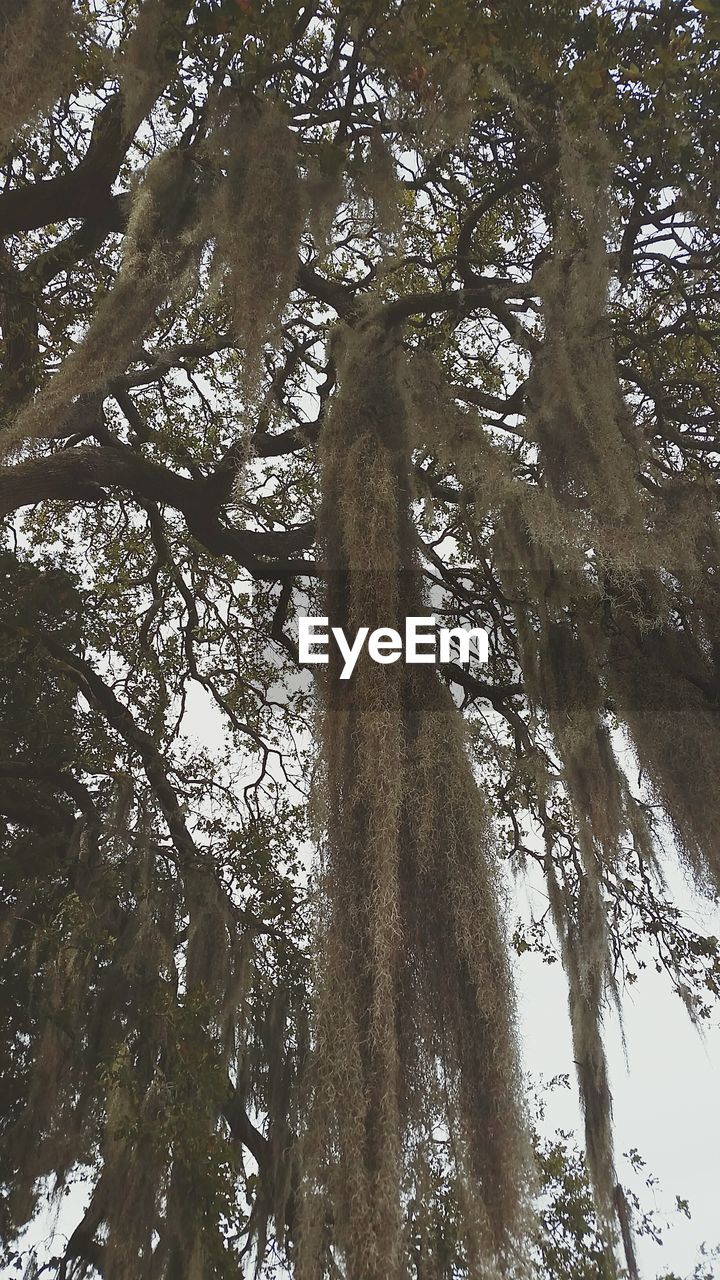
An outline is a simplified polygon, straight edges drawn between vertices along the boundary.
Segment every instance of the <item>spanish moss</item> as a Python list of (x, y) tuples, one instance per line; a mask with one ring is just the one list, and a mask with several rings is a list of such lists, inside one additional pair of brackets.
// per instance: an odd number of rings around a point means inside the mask
[[(457, 710), (436, 678), (397, 665), (382, 667), (361, 660), (346, 690), (331, 666), (325, 690), (324, 748), (327, 819), (324, 920), (312, 1110), (307, 1133), (305, 1229), (298, 1275), (316, 1275), (321, 1228), (311, 1189), (322, 1185), (332, 1207), (332, 1237), (353, 1278), (402, 1276), (402, 1197), (407, 1185), (408, 1162), (430, 1114), (450, 1134), (460, 1178), (467, 1188), (466, 1220), (475, 1222), (488, 1260), (502, 1257), (522, 1216), (528, 1168), (513, 1023), (513, 994), (502, 921), (497, 859), (488, 808), (471, 772)], [(340, 384), (323, 437), (323, 544), (326, 556), (328, 617), (351, 634), (358, 625), (403, 627), (405, 618), (422, 612), (423, 600), (409, 514), (408, 415), (403, 356), (396, 336), (370, 326), (343, 336), (339, 367)], [(437, 778), (436, 759), (448, 762), (443, 784)]]

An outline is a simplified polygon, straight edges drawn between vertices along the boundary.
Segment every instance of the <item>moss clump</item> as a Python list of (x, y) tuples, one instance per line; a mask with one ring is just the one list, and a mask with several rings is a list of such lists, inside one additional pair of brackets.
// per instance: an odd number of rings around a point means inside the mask
[[(463, 1196), (462, 1225), (469, 1257), (474, 1250), (490, 1269), (507, 1251), (523, 1210), (528, 1164), (513, 1021), (513, 992), (501, 916), (502, 901), (488, 807), (468, 764), (461, 718), (433, 668), (376, 665), (363, 654), (350, 682), (341, 682), (331, 660), (326, 684), (323, 734), (326, 834), (316, 1047), (307, 1133), (302, 1144), (304, 1185), (298, 1276), (317, 1276), (325, 1216), (315, 1198), (330, 1206), (333, 1244), (343, 1253), (351, 1280), (385, 1280), (403, 1275), (403, 1190), (424, 1146), (433, 1144), (429, 1118), (450, 1137), (448, 1147)], [(398, 338), (370, 325), (346, 336), (338, 357), (340, 384), (322, 443), (323, 500), (321, 526), (327, 572), (326, 610), (331, 622), (352, 632), (358, 625), (403, 627), (406, 616), (424, 612), (409, 509), (409, 408), (404, 360)]]

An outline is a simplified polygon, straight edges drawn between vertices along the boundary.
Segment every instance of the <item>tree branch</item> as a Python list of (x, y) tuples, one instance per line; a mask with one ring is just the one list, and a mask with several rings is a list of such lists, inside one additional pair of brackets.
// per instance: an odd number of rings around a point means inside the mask
[(308, 522), (286, 531), (262, 531), (230, 528), (220, 521), (218, 509), (231, 490), (233, 473), (221, 470), (207, 477), (195, 479), (182, 476), (130, 450), (102, 446), (77, 448), (30, 460), (11, 467), (0, 467), (0, 516), (8, 515), (22, 507), (49, 500), (95, 502), (107, 500), (107, 489), (121, 489), (137, 497), (171, 506), (182, 513), (192, 536), (214, 555), (229, 555), (256, 577), (275, 580), (289, 573), (312, 575), (318, 570), (310, 561), (284, 559), (312, 545), (315, 537), (314, 522)]

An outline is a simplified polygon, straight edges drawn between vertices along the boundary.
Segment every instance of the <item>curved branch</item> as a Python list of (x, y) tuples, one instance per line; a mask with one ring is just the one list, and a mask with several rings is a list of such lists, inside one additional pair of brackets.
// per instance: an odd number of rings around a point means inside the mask
[(308, 522), (286, 531), (262, 531), (231, 528), (221, 522), (218, 509), (230, 494), (233, 476), (229, 471), (219, 471), (207, 477), (194, 479), (182, 476), (128, 449), (101, 446), (72, 449), (21, 463), (13, 467), (0, 467), (0, 516), (8, 515), (22, 507), (49, 500), (95, 502), (107, 500), (107, 489), (121, 489), (134, 496), (173, 507), (183, 514), (190, 534), (212, 554), (230, 556), (257, 577), (274, 580), (290, 573), (312, 575), (318, 571), (312, 562), (287, 558), (312, 545), (315, 537), (314, 522)]
[(109, 99), (96, 118), (85, 156), (71, 172), (0, 193), (0, 236), (8, 236), (72, 218), (101, 219), (108, 211), (112, 203), (111, 188), (132, 140), (134, 129), (130, 131), (123, 125), (123, 103), (121, 94), (117, 93)]
[(139, 124), (172, 78), (183, 42), (185, 24), (192, 5), (191, 0), (168, 0), (166, 20), (160, 23), (154, 50), (155, 73), (148, 83), (148, 93), (139, 110), (128, 119), (128, 105), (122, 92), (118, 91), (109, 98), (96, 117), (86, 153), (72, 172), (3, 192), (0, 196), (0, 236), (8, 236), (74, 218), (102, 221), (110, 215), (116, 199), (111, 191)]
[(94, 822), (99, 821), (99, 814), (93, 798), (87, 787), (77, 779), (64, 771), (32, 762), (22, 761), (0, 761), (0, 779), (38, 780), (47, 782), (55, 789), (67, 795), (74, 801), (85, 817)]

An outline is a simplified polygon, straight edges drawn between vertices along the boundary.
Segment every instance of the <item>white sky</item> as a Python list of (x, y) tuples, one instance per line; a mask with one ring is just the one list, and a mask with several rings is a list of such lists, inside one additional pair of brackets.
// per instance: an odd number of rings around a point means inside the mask
[[(703, 1240), (710, 1246), (720, 1245), (720, 1107), (717, 1100), (720, 1081), (720, 1014), (715, 1011), (703, 1039), (692, 1026), (680, 998), (672, 991), (668, 978), (649, 966), (623, 995), (627, 1065), (617, 1018), (609, 1015), (604, 1033), (610, 1067), (618, 1172), (622, 1182), (640, 1191), (643, 1203), (671, 1221), (661, 1248), (647, 1238), (638, 1242), (638, 1258), (643, 1280), (651, 1280), (672, 1270), (684, 1277), (691, 1273)], [(548, 965), (531, 952), (517, 959), (518, 990), (525, 1065), (530, 1074), (548, 1079), (569, 1072), (574, 1087), (574, 1071), (565, 983), (560, 964)], [(547, 1132), (563, 1127), (582, 1134), (582, 1123), (575, 1090), (555, 1089), (547, 1093)], [(659, 1185), (652, 1191), (639, 1186), (622, 1154), (635, 1147), (646, 1162), (645, 1174), (656, 1177)], [(669, 875), (676, 900), (697, 919), (708, 919), (707, 912), (683, 884), (679, 875)], [(690, 1201), (691, 1220), (675, 1209), (676, 1194)]]
[[(720, 1244), (720, 1007), (715, 1009), (701, 1036), (692, 1025), (681, 999), (672, 989), (669, 978), (649, 965), (623, 993), (623, 1024), (627, 1058), (617, 1017), (609, 1011), (604, 1029), (610, 1069), (618, 1174), (623, 1184), (639, 1192), (644, 1209), (656, 1208), (659, 1222), (670, 1221), (660, 1247), (648, 1238), (636, 1242), (642, 1280), (654, 1280), (672, 1270), (683, 1278), (691, 1274), (703, 1242), (712, 1247)], [(581, 1148), (583, 1127), (576, 1089), (565, 979), (560, 963), (549, 965), (533, 952), (514, 957), (524, 1066), (534, 1080), (569, 1074), (572, 1088), (548, 1091), (545, 1131), (550, 1136), (557, 1128), (574, 1130)], [(663, 867), (670, 895), (700, 930), (720, 934), (720, 915), (690, 889), (670, 852)], [(188, 704), (188, 732), (211, 748), (224, 731), (221, 718), (202, 690), (193, 684)], [(517, 884), (515, 905), (526, 919), (528, 903), (537, 915), (542, 909), (532, 879)], [(656, 1177), (658, 1185), (651, 1190), (642, 1185), (622, 1155), (635, 1147), (647, 1164), (643, 1175)], [(688, 1201), (692, 1216), (690, 1220), (674, 1206), (676, 1194)]]
[[(617, 1017), (609, 1013), (604, 1030), (613, 1097), (618, 1174), (622, 1183), (639, 1192), (644, 1208), (658, 1210), (658, 1221), (670, 1221), (661, 1247), (648, 1238), (636, 1242), (642, 1280), (654, 1280), (672, 1270), (682, 1277), (690, 1276), (703, 1241), (712, 1247), (720, 1243), (720, 1008), (715, 1010), (701, 1038), (666, 975), (658, 975), (650, 963), (633, 986), (623, 991), (624, 1027), (627, 1061)], [(565, 978), (560, 963), (549, 965), (530, 952), (514, 957), (525, 1070), (536, 1080), (570, 1074), (571, 1089), (555, 1089), (546, 1094), (547, 1112), (543, 1130), (550, 1135), (559, 1128), (573, 1130), (582, 1148), (582, 1122), (576, 1091)], [(670, 853), (663, 868), (672, 897), (700, 930), (720, 933), (720, 916), (690, 890)], [(200, 689), (189, 703), (189, 732), (212, 748), (222, 731), (219, 715)], [(645, 1175), (657, 1178), (658, 1186), (650, 1190), (640, 1183), (622, 1154), (634, 1147), (646, 1162)], [(526, 918), (528, 903), (537, 915), (541, 909), (533, 883), (518, 881), (516, 906)], [(689, 1221), (675, 1206), (676, 1194), (689, 1201), (692, 1216)]]

